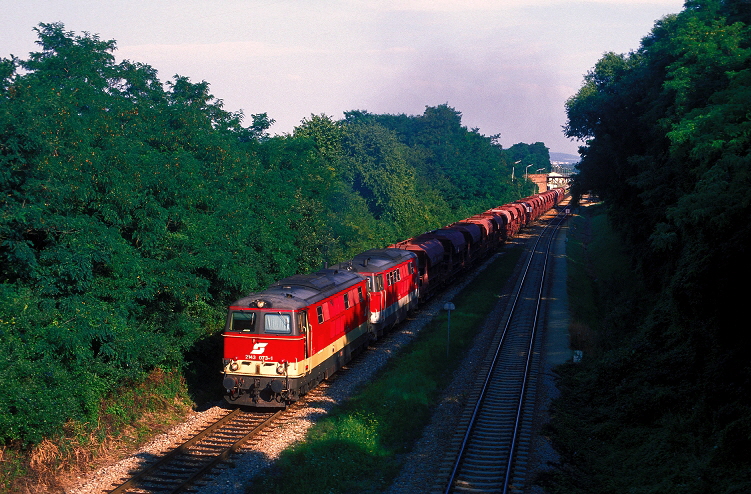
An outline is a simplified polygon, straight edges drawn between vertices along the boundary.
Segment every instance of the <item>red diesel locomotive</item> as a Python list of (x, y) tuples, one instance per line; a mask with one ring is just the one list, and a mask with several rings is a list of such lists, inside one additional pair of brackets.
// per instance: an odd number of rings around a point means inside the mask
[(324, 269), (313, 274), (292, 276), (272, 285), (265, 291), (251, 294), (233, 303), (229, 308), (224, 335), (224, 385), (229, 403), (260, 406), (284, 406), (287, 402), (295, 400), (346, 363), (357, 349), (367, 342), (369, 329), (366, 279), (352, 272)]
[(565, 193), (563, 189), (554, 189), (488, 211), (448, 226), (395, 244), (385, 249), (373, 249), (357, 255), (351, 260), (311, 274), (291, 276), (271, 285), (268, 289), (240, 298), (229, 307), (224, 334), (224, 375), (225, 399), (232, 404), (265, 407), (283, 407), (297, 399), (343, 366), (372, 339), (376, 339), (405, 318), (408, 313), (455, 277), (494, 251), (523, 227), (560, 202)]

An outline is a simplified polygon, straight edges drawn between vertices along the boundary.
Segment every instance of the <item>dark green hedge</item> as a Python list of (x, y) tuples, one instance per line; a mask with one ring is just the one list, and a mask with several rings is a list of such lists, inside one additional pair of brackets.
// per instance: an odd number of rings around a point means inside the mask
[(660, 19), (635, 52), (626, 54), (607, 53), (586, 77), (582, 89), (568, 101), (567, 135), (585, 140), (576, 188), (581, 192), (591, 189), (607, 202), (610, 219), (631, 257), (633, 276), (643, 281), (650, 303), (636, 305), (618, 324), (612, 316), (599, 330), (606, 333), (619, 329), (620, 344), (597, 361), (577, 370), (568, 368), (564, 385), (566, 404), (582, 412), (570, 412), (571, 423), (558, 423), (559, 431), (568, 428), (579, 445), (562, 443), (566, 461), (582, 482), (600, 482), (600, 492), (748, 492), (751, 466), (751, 337), (745, 315), (749, 269), (751, 193), (751, 11), (746, 0), (687, 1), (683, 12)]

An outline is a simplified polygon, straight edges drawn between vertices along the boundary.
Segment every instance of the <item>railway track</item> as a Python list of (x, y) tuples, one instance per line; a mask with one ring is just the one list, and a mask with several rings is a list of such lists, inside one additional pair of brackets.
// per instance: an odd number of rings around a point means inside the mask
[(111, 493), (137, 493), (150, 492), (168, 493), (183, 492), (208, 473), (218, 464), (227, 460), (245, 444), (281, 417), (284, 411), (270, 412), (250, 412), (237, 408), (232, 411), (154, 462), (134, 472), (132, 477), (112, 490)]
[(254, 440), (258, 440), (268, 431), (277, 425), (284, 423), (287, 416), (295, 413), (299, 408), (320, 397), (338, 376), (333, 376), (330, 380), (322, 383), (303, 398), (283, 410), (271, 411), (252, 411), (240, 408), (234, 409), (181, 444), (152, 462), (130, 472), (132, 476), (121, 484), (108, 491), (112, 494), (127, 493), (175, 493), (198, 490), (200, 486), (218, 465), (231, 460), (231, 456), (244, 448), (251, 446)]
[(548, 222), (532, 247), (514, 294), (514, 298), (501, 322), (485, 363), (473, 385), (467, 406), (461, 418), (454, 438), (433, 490), (437, 492), (522, 492), (527, 476), (526, 466), (533, 420), (541, 338), (540, 319), (550, 249), (558, 227), (565, 217), (559, 214)]

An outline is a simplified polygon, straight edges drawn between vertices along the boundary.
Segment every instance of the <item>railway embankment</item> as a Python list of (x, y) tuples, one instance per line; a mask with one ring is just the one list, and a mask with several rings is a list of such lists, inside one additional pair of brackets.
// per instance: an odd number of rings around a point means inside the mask
[(669, 306), (657, 294), (649, 290), (629, 268), (628, 257), (618, 235), (611, 231), (604, 206), (581, 208), (570, 224), (568, 239), (572, 347), (584, 350), (581, 362), (558, 366), (560, 396), (552, 403), (552, 420), (546, 431), (560, 457), (556, 465), (542, 476), (542, 484), (547, 493), (631, 492), (748, 492), (751, 479), (748, 468), (748, 436), (742, 432), (748, 419), (746, 399), (734, 390), (741, 390), (742, 382), (722, 373), (721, 352), (706, 335), (707, 344), (699, 351), (695, 345), (691, 326), (667, 325)]

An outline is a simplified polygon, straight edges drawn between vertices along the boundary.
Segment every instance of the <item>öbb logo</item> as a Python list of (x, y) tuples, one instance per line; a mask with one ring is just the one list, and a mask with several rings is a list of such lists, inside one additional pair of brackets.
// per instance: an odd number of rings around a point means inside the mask
[(268, 343), (255, 343), (252, 351), (251, 352), (252, 355), (259, 355), (263, 354)]

